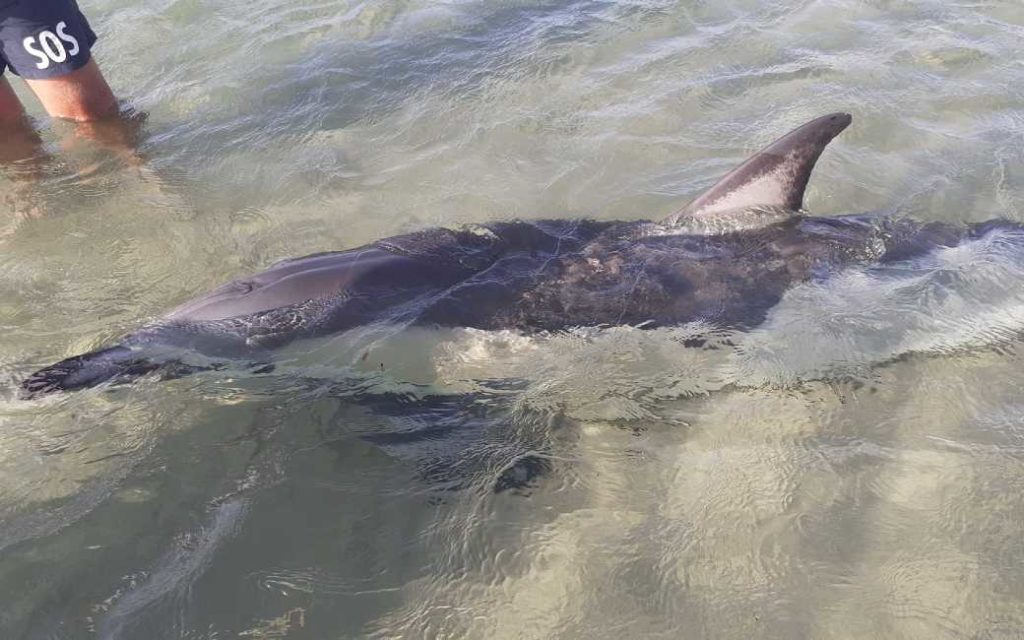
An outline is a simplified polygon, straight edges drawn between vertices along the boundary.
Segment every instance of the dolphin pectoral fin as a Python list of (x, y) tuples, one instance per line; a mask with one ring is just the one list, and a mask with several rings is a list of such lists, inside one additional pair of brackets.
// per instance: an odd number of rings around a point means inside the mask
[(262, 375), (273, 373), (276, 368), (275, 364), (267, 362), (254, 362), (247, 365), (251, 374)]
[(834, 113), (813, 120), (792, 131), (751, 157), (720, 180), (712, 187), (685, 207), (664, 219), (661, 223), (670, 226), (685, 218), (755, 207), (776, 207), (795, 211), (801, 209), (804, 192), (815, 164), (827, 144), (851, 123), (853, 117), (844, 113)]
[[(117, 384), (127, 382), (149, 374), (156, 374), (160, 380), (173, 380), (205, 372), (222, 370), (232, 365), (229, 361), (216, 361), (208, 363), (187, 362), (176, 358), (151, 357), (123, 345), (115, 346), (68, 358), (34, 373), (22, 382), (19, 391), (20, 400), (29, 400), (56, 393), (95, 387), (105, 383)], [(256, 374), (266, 374), (274, 371), (275, 365), (266, 358), (249, 362), (246, 368)]]
[(22, 382), (19, 396), (23, 399), (30, 399), (57, 392), (93, 387), (108, 381), (121, 381), (136, 378), (159, 369), (166, 364), (151, 360), (121, 344), (66, 359), (36, 372)]

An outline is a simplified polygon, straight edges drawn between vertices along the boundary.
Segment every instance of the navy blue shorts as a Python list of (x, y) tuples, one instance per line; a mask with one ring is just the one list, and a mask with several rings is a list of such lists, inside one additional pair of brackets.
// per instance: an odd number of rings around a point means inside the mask
[(91, 49), (97, 38), (74, 0), (0, 0), (0, 75), (7, 69), (27, 79), (46, 79), (64, 75), (80, 68), (89, 61)]

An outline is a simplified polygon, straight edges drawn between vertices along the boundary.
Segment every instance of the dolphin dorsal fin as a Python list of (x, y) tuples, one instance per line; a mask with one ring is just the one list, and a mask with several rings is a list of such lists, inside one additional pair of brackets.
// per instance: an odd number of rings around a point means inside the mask
[(801, 209), (804, 192), (815, 163), (828, 143), (851, 123), (853, 117), (844, 113), (834, 113), (813, 120), (792, 131), (751, 157), (720, 180), (712, 187), (685, 207), (664, 219), (662, 223), (669, 226), (677, 224), (681, 219), (760, 206), (782, 208), (795, 211)]

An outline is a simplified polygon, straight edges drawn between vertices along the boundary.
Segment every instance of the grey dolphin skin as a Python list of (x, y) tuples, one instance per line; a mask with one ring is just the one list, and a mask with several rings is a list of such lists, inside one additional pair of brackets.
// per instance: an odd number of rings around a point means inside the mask
[[(883, 216), (808, 217), (800, 214), (804, 192), (817, 159), (829, 142), (851, 123), (850, 115), (839, 113), (820, 117), (796, 129), (744, 162), (691, 204), (662, 221), (603, 222), (586, 220), (513, 221), (458, 229), (432, 229), (384, 239), (363, 247), (282, 261), (257, 274), (233, 281), (172, 311), (162, 319), (125, 337), (119, 344), (58, 362), (29, 376), (21, 385), (22, 397), (95, 386), (106, 381), (124, 381), (156, 370), (169, 377), (197, 369), (184, 363), (182, 354), (197, 353), (212, 362), (267, 363), (273, 349), (298, 339), (327, 335), (374, 323), (551, 332), (580, 326), (631, 325), (646, 327), (676, 325), (700, 319), (721, 326), (743, 329), (759, 324), (791, 285), (825, 278), (853, 265), (905, 260), (1000, 229), (1020, 230), (1017, 224), (999, 220), (973, 225), (925, 224)], [(762, 225), (729, 225), (752, 212), (765, 212)]]

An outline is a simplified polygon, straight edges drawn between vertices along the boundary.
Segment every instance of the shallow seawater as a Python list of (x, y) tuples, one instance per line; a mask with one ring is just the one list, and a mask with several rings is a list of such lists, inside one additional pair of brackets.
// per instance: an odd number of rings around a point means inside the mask
[(148, 116), (134, 160), (45, 119), (34, 105), (46, 155), (0, 172), (0, 602), (0, 638), (1012, 638), (1024, 636), (1024, 251), (996, 236), (931, 255), (911, 269), (859, 269), (791, 290), (762, 326), (742, 333), (696, 323), (671, 329), (585, 329), (542, 337), (464, 330), (355, 333), (287, 348), (272, 374), (225, 371), (165, 382), (151, 380), (31, 402), (15, 400), (15, 384), (39, 366), (107, 343), (197, 294), (284, 257), (350, 247), (412, 229), (512, 218), (656, 219), (670, 214), (753, 150), (813, 116), (844, 109), (856, 119), (822, 156), (805, 205), (819, 216), (877, 210), (933, 221), (1024, 220), (1024, 6), (1017, 0), (583, 1), (310, 1), (83, 0), (101, 41), (95, 53), (119, 95)]

